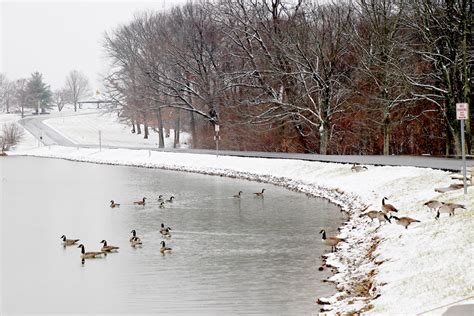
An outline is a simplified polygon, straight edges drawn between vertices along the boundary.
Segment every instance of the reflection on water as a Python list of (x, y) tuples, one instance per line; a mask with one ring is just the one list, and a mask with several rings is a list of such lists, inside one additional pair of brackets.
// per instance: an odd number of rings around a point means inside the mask
[[(314, 301), (318, 296), (331, 294), (335, 289), (320, 281), (329, 275), (317, 270), (324, 248), (320, 241), (319, 231), (322, 227), (332, 233), (342, 220), (341, 213), (326, 201), (315, 199), (274, 186), (227, 178), (149, 169), (98, 165), (37, 158), (9, 157), (0, 159), (1, 184), (2, 288), (2, 312), (11, 313), (44, 312), (103, 313), (142, 313), (146, 312), (180, 314), (310, 314), (319, 310)], [(86, 260), (83, 266), (77, 245), (64, 247), (60, 238), (64, 233), (69, 238), (79, 238), (86, 251), (100, 251), (103, 238), (110, 244), (121, 247), (117, 253), (112, 253), (101, 259)], [(171, 227), (172, 238), (166, 240), (166, 246), (173, 248), (172, 254), (160, 254), (160, 223)], [(144, 244), (142, 248), (131, 248), (129, 240), (133, 228)], [(159, 194), (176, 197), (173, 203), (165, 203), (165, 208), (159, 208)], [(264, 199), (251, 195), (263, 188), (267, 188)], [(138, 200), (144, 196), (148, 198), (145, 206), (132, 205)], [(118, 208), (109, 208), (111, 198), (122, 205)], [(244, 192), (241, 199), (232, 198), (240, 189)]]

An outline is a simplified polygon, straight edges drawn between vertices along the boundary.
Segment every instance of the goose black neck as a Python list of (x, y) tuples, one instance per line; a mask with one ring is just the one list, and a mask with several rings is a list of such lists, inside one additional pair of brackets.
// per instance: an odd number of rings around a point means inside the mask
[(326, 233), (324, 230), (322, 234), (322, 239), (325, 240), (326, 238)]

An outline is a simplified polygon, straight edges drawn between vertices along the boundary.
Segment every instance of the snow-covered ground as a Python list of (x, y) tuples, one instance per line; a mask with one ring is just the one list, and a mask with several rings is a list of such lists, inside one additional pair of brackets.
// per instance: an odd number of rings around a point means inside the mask
[[(287, 186), (288, 188), (326, 198), (339, 205), (351, 215), (349, 221), (342, 227), (340, 235), (348, 241), (339, 245), (340, 251), (326, 255), (326, 267), (334, 267), (335, 274), (329, 279), (335, 283), (339, 292), (333, 297), (321, 300), (330, 303), (321, 308), (341, 312), (365, 311), (370, 314), (416, 314), (428, 311), (430, 315), (439, 315), (455, 302), (473, 302), (474, 288), (473, 250), (474, 230), (474, 187), (469, 187), (468, 195), (463, 195), (462, 189), (441, 194), (434, 192), (435, 187), (445, 187), (452, 183), (449, 173), (437, 170), (409, 167), (380, 167), (368, 166), (368, 171), (352, 173), (350, 165), (290, 160), (234, 157), (177, 153), (167, 153), (144, 150), (109, 149), (103, 150), (52, 146), (26, 151), (17, 151), (16, 154), (61, 158), (89, 162), (161, 168), (243, 178)], [(422, 222), (409, 225), (408, 229), (393, 223), (380, 226), (375, 219), (372, 223), (367, 216), (361, 216), (361, 211), (380, 210), (382, 197), (390, 198), (388, 202), (399, 208), (398, 217), (409, 216)], [(455, 216), (441, 215), (440, 220), (435, 220), (435, 214), (422, 204), (429, 199), (465, 204), (467, 210), (457, 210)], [(325, 227), (314, 227), (318, 230)]]
[[(325, 266), (334, 269), (335, 274), (330, 278), (336, 285), (339, 292), (332, 297), (320, 300), (331, 303), (321, 308), (341, 312), (364, 311), (370, 314), (416, 314), (426, 312), (431, 315), (440, 315), (453, 304), (474, 303), (474, 247), (474, 187), (470, 187), (465, 197), (461, 189), (441, 194), (433, 190), (438, 187), (446, 187), (456, 181), (451, 179), (449, 173), (437, 170), (409, 167), (379, 167), (369, 166), (367, 171), (353, 173), (348, 165), (292, 160), (234, 157), (177, 153), (167, 153), (144, 150), (110, 149), (92, 149), (52, 146), (38, 148), (38, 142), (26, 132), (23, 140), (10, 155), (28, 155), (61, 158), (89, 162), (161, 168), (243, 178), (277, 184), (312, 195), (326, 198), (339, 205), (351, 215), (349, 221), (342, 227), (340, 235), (346, 238), (347, 242), (340, 244), (338, 252), (326, 255)], [(48, 120), (48, 124), (77, 143), (96, 143), (99, 128), (103, 131), (102, 138), (104, 144), (130, 146), (137, 143), (141, 137), (133, 134), (110, 114), (102, 115), (94, 109), (80, 110), (81, 115), (75, 116), (70, 109), (64, 111), (63, 116)], [(406, 229), (393, 223), (379, 226), (378, 222), (362, 215), (361, 211), (380, 210), (383, 196), (400, 210), (398, 216), (409, 216), (422, 222), (412, 224)], [(435, 214), (422, 204), (429, 199), (465, 204), (466, 210), (457, 210), (455, 216), (441, 215), (440, 220), (435, 220)], [(18, 121), (19, 115), (1, 114), (0, 123)], [(155, 146), (156, 133), (150, 140), (138, 145), (150, 144)]]
[[(34, 136), (17, 124), (19, 127), (23, 129), (24, 133), (20, 142), (20, 143), (11, 148), (11, 150), (26, 150), (38, 147), (39, 146), (39, 142), (34, 138)], [(0, 135), (1, 133), (1, 129), (3, 128), (4, 124), (16, 123), (17, 121), (21, 119), (21, 115), (17, 114), (9, 113), (11, 114), (2, 113), (4, 114), (0, 114)]]
[[(77, 112), (81, 115), (71, 115), (71, 109), (66, 109), (59, 113), (59, 117), (48, 119), (44, 121), (45, 124), (59, 132), (72, 142), (79, 145), (84, 144), (99, 144), (99, 131), (100, 131), (102, 145), (134, 147), (143, 147), (158, 148), (158, 133), (149, 128), (150, 134), (148, 139), (143, 139), (143, 130), (141, 135), (131, 133), (131, 127), (120, 122), (116, 114), (106, 112), (102, 110), (84, 109)], [(190, 134), (182, 131), (180, 134), (181, 148), (189, 148), (188, 144), (190, 140)], [(171, 128), (169, 137), (165, 138), (165, 148), (173, 148), (173, 142), (174, 130)]]

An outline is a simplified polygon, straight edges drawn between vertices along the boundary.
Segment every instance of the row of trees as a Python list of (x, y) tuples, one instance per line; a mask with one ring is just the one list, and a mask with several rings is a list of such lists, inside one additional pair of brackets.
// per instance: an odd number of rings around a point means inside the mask
[(34, 114), (45, 113), (47, 109), (56, 106), (60, 112), (66, 103), (73, 104), (76, 112), (79, 101), (91, 95), (89, 84), (87, 77), (77, 70), (73, 70), (67, 75), (64, 87), (52, 92), (50, 86), (45, 83), (42, 75), (38, 72), (33, 73), (30, 78), (11, 81), (5, 75), (0, 73), (0, 105), (8, 114), (12, 111), (20, 111), (23, 117), (26, 108), (34, 109)]
[[(215, 0), (189, 3), (166, 12), (150, 12), (137, 15), (129, 24), (120, 26), (105, 36), (104, 47), (111, 61), (111, 72), (105, 79), (109, 96), (123, 116), (133, 124), (140, 123), (157, 127), (160, 134), (160, 146), (163, 145), (163, 117), (172, 119), (177, 131), (184, 123), (192, 134), (194, 147), (212, 147), (213, 125), (220, 124), (223, 146), (229, 149), (315, 152), (323, 154), (460, 153), (459, 127), (455, 117), (455, 103), (473, 101), (472, 83), (474, 58), (472, 2), (467, 0), (356, 0), (320, 4), (314, 1), (292, 0)], [(469, 151), (473, 146), (469, 119), (466, 123)]]

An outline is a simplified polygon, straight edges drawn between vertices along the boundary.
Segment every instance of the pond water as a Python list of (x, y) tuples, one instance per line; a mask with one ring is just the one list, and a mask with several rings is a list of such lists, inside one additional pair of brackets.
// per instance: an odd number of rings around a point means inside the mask
[[(318, 270), (321, 255), (330, 249), (322, 245), (319, 232), (322, 227), (332, 234), (344, 219), (337, 207), (321, 199), (310, 198), (277, 186), (229, 178), (151, 169), (90, 164), (51, 159), (24, 157), (8, 157), (0, 159), (1, 191), (1, 309), (2, 313), (150, 313), (227, 315), (232, 314), (317, 314), (316, 298), (334, 293), (333, 285), (320, 282), (329, 275)], [(87, 260), (82, 265), (78, 246), (62, 247), (60, 237), (63, 233), (69, 238), (78, 238), (88, 251), (99, 251), (102, 239), (120, 248), (119, 252), (107, 255), (104, 259)], [(165, 244), (173, 249), (171, 254), (162, 255), (159, 250), (162, 239), (159, 230), (161, 222), (172, 228), (172, 236)], [(134, 228), (144, 244), (142, 248), (132, 248), (128, 242)], [(161, 209), (157, 200), (159, 194), (176, 197), (173, 203), (167, 203)], [(254, 197), (252, 193), (266, 188), (265, 198)], [(132, 203), (146, 196), (148, 201), (144, 207)], [(121, 204), (120, 208), (109, 208), (111, 198)], [(232, 198), (240, 190), (244, 191), (241, 199)]]

